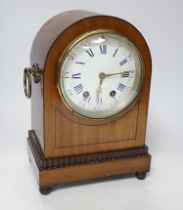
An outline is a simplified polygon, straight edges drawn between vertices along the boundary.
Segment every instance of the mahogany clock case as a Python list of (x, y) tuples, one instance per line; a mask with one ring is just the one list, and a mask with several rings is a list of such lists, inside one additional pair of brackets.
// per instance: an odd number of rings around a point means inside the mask
[[(58, 15), (48, 21), (39, 31), (32, 45), (31, 58), (31, 65), (37, 64), (41, 72), (41, 80), (38, 84), (32, 80), (31, 112), (32, 122), (32, 128), (29, 132), (28, 139), (28, 147), (29, 157), (34, 166), (36, 172), (39, 185), (41, 189), (56, 184), (113, 175), (128, 173), (136, 173), (142, 174), (141, 179), (150, 167), (150, 157), (145, 141), (147, 119), (151, 74), (151, 57), (149, 49), (145, 40), (139, 31), (129, 23), (119, 18), (103, 15), (85, 11), (70, 11)], [(138, 49), (141, 53), (144, 65), (144, 81), (139, 96), (127, 110), (113, 118), (109, 118), (102, 120), (96, 120), (84, 118), (70, 111), (65, 105), (59, 94), (57, 87), (59, 59), (69, 44), (78, 37), (85, 33), (103, 29), (114, 31), (128, 38)]]

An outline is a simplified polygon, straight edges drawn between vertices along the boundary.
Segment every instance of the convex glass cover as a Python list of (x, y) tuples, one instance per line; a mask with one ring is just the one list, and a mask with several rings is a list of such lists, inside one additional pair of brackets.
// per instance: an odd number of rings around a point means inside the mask
[(58, 87), (61, 95), (68, 108), (80, 115), (90, 118), (107, 118), (125, 110), (136, 98), (138, 96), (143, 79), (144, 72), (143, 71), (143, 64), (140, 53), (133, 43), (130, 40), (123, 36), (114, 32), (108, 31), (97, 31), (85, 34), (73, 42), (65, 51), (64, 55), (60, 58)]

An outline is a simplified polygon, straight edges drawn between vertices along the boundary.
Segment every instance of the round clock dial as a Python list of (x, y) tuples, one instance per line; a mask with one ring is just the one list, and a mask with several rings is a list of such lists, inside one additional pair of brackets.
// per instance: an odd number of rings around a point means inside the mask
[(64, 56), (61, 57), (60, 62), (60, 72), (58, 86), (62, 97), (68, 107), (73, 111), (83, 116), (96, 119), (109, 117), (123, 111), (134, 101), (138, 94), (143, 80), (143, 64), (140, 53), (133, 43), (129, 39), (114, 32), (103, 32), (95, 32), (86, 34), (74, 41), (70, 47), (65, 51)]

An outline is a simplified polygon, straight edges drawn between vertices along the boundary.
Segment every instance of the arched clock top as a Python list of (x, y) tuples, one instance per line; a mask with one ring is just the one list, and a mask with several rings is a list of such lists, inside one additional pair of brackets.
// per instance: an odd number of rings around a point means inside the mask
[(84, 18), (90, 17), (96, 15), (96, 13), (87, 11), (79, 10), (73, 10), (65, 12), (64, 12), (55, 16), (49, 20), (41, 27), (36, 36), (33, 42), (31, 51), (30, 60), (32, 66), (35, 63), (39, 64), (40, 68), (44, 70), (44, 65), (49, 51), (54, 42), (57, 38), (67, 27), (80, 20)]

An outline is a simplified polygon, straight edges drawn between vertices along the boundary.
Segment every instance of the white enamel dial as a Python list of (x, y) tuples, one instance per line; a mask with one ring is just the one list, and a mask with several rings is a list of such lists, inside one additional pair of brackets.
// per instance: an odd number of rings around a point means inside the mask
[(110, 32), (96, 32), (98, 33), (89, 34), (81, 38), (81, 37), (73, 43), (71, 47), (66, 50), (65, 55), (60, 58), (60, 72), (58, 85), (63, 99), (68, 107), (75, 112), (83, 116), (91, 118), (107, 118), (125, 110), (134, 100), (137, 96), (140, 90), (143, 78), (143, 65), (139, 51), (128, 39), (116, 33)]

